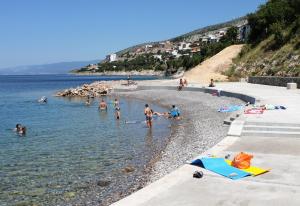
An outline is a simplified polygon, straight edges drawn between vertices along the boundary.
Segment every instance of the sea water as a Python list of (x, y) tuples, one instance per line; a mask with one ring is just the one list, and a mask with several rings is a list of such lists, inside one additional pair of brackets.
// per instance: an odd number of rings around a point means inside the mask
[[(145, 102), (134, 99), (120, 98), (121, 120), (115, 120), (113, 105), (109, 103), (107, 111), (98, 111), (99, 99), (95, 98), (89, 106), (85, 105), (86, 98), (71, 98), (53, 97), (56, 91), (99, 80), (111, 80), (126, 79), (126, 77), (119, 76), (109, 77), (61, 75), (40, 75), (38, 76), (0, 76), (0, 205), (89, 205), (100, 204), (108, 198), (115, 198), (138, 184), (135, 181), (144, 175), (145, 169), (154, 156), (164, 148), (170, 132), (168, 119), (160, 118), (154, 121), (154, 127), (151, 131), (145, 126), (143, 110)], [(25, 136), (19, 136), (12, 130), (18, 122), (28, 128)], [(41, 96), (45, 96), (49, 99), (47, 105), (36, 102)], [(167, 109), (151, 104), (154, 110), (162, 112)], [(112, 102), (114, 97), (104, 97), (107, 102)], [(146, 77), (133, 77), (138, 80)], [(133, 124), (126, 124), (125, 120), (129, 121)]]

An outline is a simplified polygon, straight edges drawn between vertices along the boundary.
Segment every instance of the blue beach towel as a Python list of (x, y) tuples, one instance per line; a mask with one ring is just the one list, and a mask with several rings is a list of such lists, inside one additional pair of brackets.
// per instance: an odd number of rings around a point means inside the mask
[(243, 109), (243, 106), (239, 105), (231, 105), (227, 107), (222, 107), (217, 111), (220, 112), (231, 112), (238, 111)]
[(194, 165), (199, 166), (216, 173), (233, 180), (241, 179), (242, 178), (250, 175), (252, 174), (243, 171), (237, 168), (233, 167), (229, 165), (225, 162), (224, 158), (200, 158), (202, 159), (197, 159), (192, 162), (191, 164)]

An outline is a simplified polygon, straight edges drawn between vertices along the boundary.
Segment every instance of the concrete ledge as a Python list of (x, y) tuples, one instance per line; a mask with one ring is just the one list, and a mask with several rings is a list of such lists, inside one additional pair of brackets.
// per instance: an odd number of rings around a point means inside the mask
[(229, 136), (241, 136), (242, 130), (243, 130), (244, 122), (243, 120), (237, 120), (233, 121), (231, 125), (227, 134)]
[(256, 76), (254, 77), (249, 77), (248, 81), (249, 83), (258, 84), (268, 85), (277, 86), (286, 87), (287, 85), (287, 83), (294, 82), (298, 84), (298, 88), (300, 88), (300, 77), (286, 77), (268, 76)]
[[(245, 102), (250, 102), (251, 104), (255, 104), (256, 102), (256, 98), (252, 96), (247, 95), (233, 92), (226, 91), (224, 90), (220, 90), (213, 88), (209, 88), (189, 87), (185, 87), (179, 92), (190, 91), (197, 91), (207, 93), (216, 93), (219, 91), (221, 96), (232, 97), (237, 98)], [(138, 85), (137, 90), (153, 90), (157, 89), (172, 90), (177, 90), (177, 87), (175, 86), (139, 86)]]

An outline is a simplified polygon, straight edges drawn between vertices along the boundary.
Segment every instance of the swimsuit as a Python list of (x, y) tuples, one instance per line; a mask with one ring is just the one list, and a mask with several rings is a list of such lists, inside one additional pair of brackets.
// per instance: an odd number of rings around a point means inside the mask
[(146, 116), (146, 121), (152, 121), (152, 116)]

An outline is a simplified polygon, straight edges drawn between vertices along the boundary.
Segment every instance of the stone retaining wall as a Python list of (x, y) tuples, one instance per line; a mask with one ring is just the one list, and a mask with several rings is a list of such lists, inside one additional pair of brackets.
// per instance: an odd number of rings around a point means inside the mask
[(286, 87), (288, 82), (289, 83), (292, 82), (297, 83), (297, 87), (300, 88), (300, 77), (282, 77), (264, 76), (261, 76), (257, 77), (249, 77), (248, 81), (249, 83), (260, 84), (266, 85), (279, 86)]

